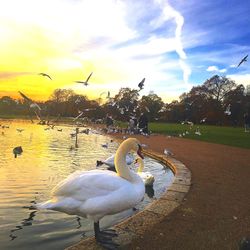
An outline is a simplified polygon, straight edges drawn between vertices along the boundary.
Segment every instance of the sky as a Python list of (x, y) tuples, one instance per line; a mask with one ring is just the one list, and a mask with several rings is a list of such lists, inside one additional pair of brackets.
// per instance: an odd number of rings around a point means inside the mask
[[(72, 89), (78, 94), (86, 95), (91, 99), (96, 99), (104, 92), (110, 91), (112, 97), (123, 87), (136, 88), (141, 79), (146, 78), (144, 90), (140, 91), (140, 95), (146, 95), (153, 92), (159, 96), (167, 103), (177, 99), (182, 93), (187, 92), (194, 86), (200, 85), (215, 74), (226, 76), (240, 84), (250, 85), (250, 61), (245, 62), (238, 67), (240, 60), (250, 52), (250, 2), (246, 0), (213, 0), (209, 1), (191, 0), (20, 0), (9, 0), (1, 2), (0, 15), (0, 97), (7, 95), (16, 98), (20, 98), (18, 90), (37, 101), (47, 100), (55, 89), (60, 88)], [(74, 81), (84, 81), (92, 71), (88, 87)], [(45, 73), (50, 75), (52, 80), (38, 74)]]

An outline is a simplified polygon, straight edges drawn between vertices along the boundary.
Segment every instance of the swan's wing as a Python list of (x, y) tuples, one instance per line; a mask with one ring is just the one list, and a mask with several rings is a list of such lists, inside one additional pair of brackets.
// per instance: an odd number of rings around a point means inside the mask
[(127, 181), (124, 179), (118, 176), (114, 172), (105, 170), (94, 170), (90, 171), (79, 171), (74, 173), (55, 187), (52, 193), (53, 196), (71, 197), (80, 201), (84, 201), (90, 198), (104, 196), (115, 190), (119, 189)]

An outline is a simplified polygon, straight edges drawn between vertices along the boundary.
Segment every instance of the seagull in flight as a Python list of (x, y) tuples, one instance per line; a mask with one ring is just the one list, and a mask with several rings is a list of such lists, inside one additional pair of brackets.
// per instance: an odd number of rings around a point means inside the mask
[(94, 72), (91, 72), (87, 79), (85, 80), (87, 81), (74, 81), (77, 83), (81, 83), (86, 86), (90, 85), (88, 83), (88, 82), (93, 73)]
[(246, 55), (240, 62), (237, 67), (238, 68), (242, 63), (247, 61), (247, 59), (248, 55)]
[(227, 115), (231, 115), (231, 109), (230, 111), (231, 105), (232, 104), (229, 104), (226, 109), (224, 113)]
[(41, 111), (41, 107), (36, 103), (34, 102), (24, 94), (20, 91), (18, 91), (21, 96), (28, 102), (31, 109), (33, 109), (33, 110), (35, 113), (38, 119), (38, 120), (42, 121), (40, 111)]
[(72, 120), (74, 121), (77, 120), (79, 118), (83, 115), (83, 112), (81, 111), (79, 111), (80, 114)]
[(45, 73), (39, 73), (39, 75), (47, 77), (51, 80), (53, 79), (47, 74)]
[(30, 106), (30, 108), (39, 108), (37, 109), (41, 110), (41, 108), (38, 104), (34, 102), (24, 94), (20, 91), (18, 91), (21, 96), (27, 101), (29, 102)]
[(145, 78), (141, 79), (143, 80), (138, 84), (138, 86), (140, 89), (141, 90), (142, 90), (144, 86)]

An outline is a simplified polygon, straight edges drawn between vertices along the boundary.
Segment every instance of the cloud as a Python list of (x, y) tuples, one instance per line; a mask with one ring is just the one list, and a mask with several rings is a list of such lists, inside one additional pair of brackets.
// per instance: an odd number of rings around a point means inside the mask
[(222, 69), (220, 69), (216, 66), (209, 66), (206, 70), (206, 71), (211, 72), (219, 72), (224, 73), (228, 70), (224, 68)]
[(31, 72), (0, 72), (0, 81), (1, 79), (5, 80), (3, 79), (15, 78), (19, 76), (27, 75), (34, 74)]
[(249, 85), (250, 85), (250, 74), (230, 74), (228, 75), (227, 76), (227, 77), (233, 80), (238, 84), (241, 84), (245, 86), (245, 87)]
[(160, 7), (161, 5), (162, 11), (161, 16), (157, 19), (152, 21), (151, 23), (154, 27), (158, 27), (165, 23), (168, 20), (174, 20), (176, 24), (175, 34), (174, 43), (174, 47), (177, 54), (178, 54), (180, 58), (179, 63), (180, 61), (180, 66), (183, 72), (183, 80), (185, 84), (189, 85), (188, 83), (189, 77), (191, 74), (191, 70), (188, 64), (183, 61), (187, 59), (187, 58), (186, 54), (183, 48), (182, 39), (182, 30), (184, 23), (184, 17), (181, 15), (182, 14), (172, 7), (169, 3), (162, 0), (155, 0), (155, 3), (159, 4)]

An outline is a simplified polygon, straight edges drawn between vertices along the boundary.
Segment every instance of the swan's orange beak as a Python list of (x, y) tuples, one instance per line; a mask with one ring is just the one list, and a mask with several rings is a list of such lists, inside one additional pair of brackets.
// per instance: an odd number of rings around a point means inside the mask
[(142, 149), (141, 145), (138, 144), (138, 148), (137, 153), (143, 160), (144, 158), (144, 157), (142, 153)]

